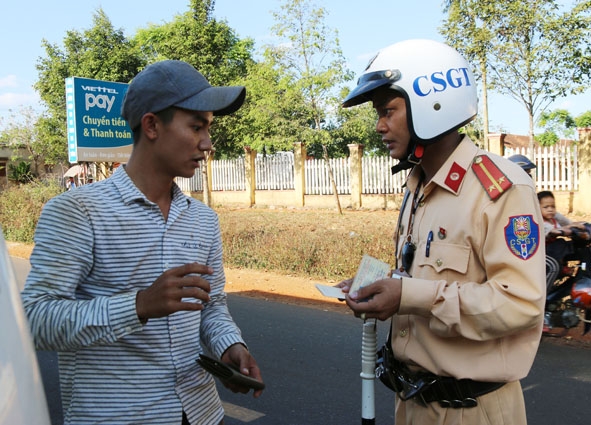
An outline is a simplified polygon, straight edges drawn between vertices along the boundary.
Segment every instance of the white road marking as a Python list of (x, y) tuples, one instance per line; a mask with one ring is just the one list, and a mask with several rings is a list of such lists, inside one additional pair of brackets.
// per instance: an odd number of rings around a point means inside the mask
[(235, 419), (239, 420), (245, 423), (251, 422), (255, 420), (265, 416), (265, 414), (236, 405), (226, 402), (222, 402), (223, 407), (225, 411), (226, 416)]

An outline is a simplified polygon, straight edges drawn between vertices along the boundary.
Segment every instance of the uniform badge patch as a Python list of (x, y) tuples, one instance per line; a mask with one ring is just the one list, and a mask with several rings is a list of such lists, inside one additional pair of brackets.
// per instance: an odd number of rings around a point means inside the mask
[(512, 254), (521, 259), (526, 260), (535, 254), (539, 246), (540, 241), (539, 232), (539, 226), (534, 220), (532, 215), (523, 215), (519, 216), (513, 216), (509, 218), (509, 223), (504, 227), (505, 235), (505, 239), (508, 247)]
[(465, 169), (455, 162), (454, 162), (445, 180), (445, 183), (452, 191), (457, 192), (465, 175), (466, 171)]

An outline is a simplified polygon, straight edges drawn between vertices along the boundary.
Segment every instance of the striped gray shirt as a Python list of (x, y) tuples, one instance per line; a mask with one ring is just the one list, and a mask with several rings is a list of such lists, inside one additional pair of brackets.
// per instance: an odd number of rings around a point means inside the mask
[[(35, 245), (31, 258), (31, 269), (22, 297), (37, 349), (58, 351), (65, 424), (180, 424), (183, 409), (193, 424), (218, 424), (224, 416), (213, 379), (194, 362), (204, 347), (218, 357), (233, 343), (245, 343), (227, 308), (219, 222), (216, 213), (201, 203), (184, 195), (175, 184), (168, 220), (164, 220), (159, 207), (143, 196), (121, 166), (110, 178), (62, 194), (49, 201), (42, 212), (35, 235)], [(205, 277), (211, 285), (211, 300), (201, 312), (179, 312), (141, 324), (136, 314), (135, 301), (137, 291), (151, 285), (165, 270), (192, 262), (209, 265), (215, 273)]]

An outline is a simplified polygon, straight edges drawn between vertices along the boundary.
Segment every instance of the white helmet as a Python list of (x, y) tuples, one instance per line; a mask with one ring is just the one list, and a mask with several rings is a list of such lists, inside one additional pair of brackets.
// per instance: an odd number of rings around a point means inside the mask
[(409, 129), (413, 144), (425, 145), (435, 142), (438, 137), (452, 130), (458, 129), (469, 122), (476, 116), (478, 108), (476, 83), (468, 63), (456, 50), (445, 44), (430, 40), (417, 39), (400, 42), (384, 48), (372, 59), (359, 79), (357, 85), (342, 103), (344, 108), (371, 101), (372, 92), (376, 89), (385, 86), (401, 94), (406, 100)]

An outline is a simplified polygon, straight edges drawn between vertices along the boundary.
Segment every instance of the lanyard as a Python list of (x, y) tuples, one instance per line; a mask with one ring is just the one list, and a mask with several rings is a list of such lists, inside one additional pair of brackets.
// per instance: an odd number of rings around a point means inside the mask
[(423, 177), (422, 179), (422, 175), (419, 181), (418, 180), (417, 186), (413, 194), (411, 209), (407, 231), (406, 242), (412, 242), (412, 235), (414, 224), (415, 214), (417, 209), (419, 205), (422, 201), (424, 197), (424, 192), (420, 197), (418, 196), (422, 185)]

